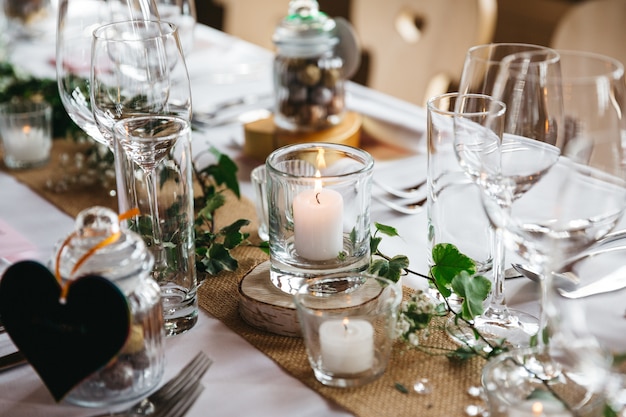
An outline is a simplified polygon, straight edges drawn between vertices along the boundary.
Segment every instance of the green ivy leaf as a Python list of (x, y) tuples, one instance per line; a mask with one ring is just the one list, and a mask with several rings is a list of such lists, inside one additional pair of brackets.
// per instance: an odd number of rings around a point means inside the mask
[(388, 279), (394, 282), (398, 282), (403, 272), (409, 265), (409, 259), (403, 255), (398, 255), (389, 260), (383, 259), (378, 259), (372, 262), (369, 267), (368, 272)]
[(378, 237), (371, 237), (370, 240), (370, 253), (373, 254), (377, 253), (378, 251), (378, 247), (382, 240), (382, 238)]
[(450, 285), (455, 276), (464, 271), (471, 275), (475, 274), (475, 264), (473, 260), (460, 252), (454, 245), (443, 243), (434, 246), (432, 252), (432, 256), (434, 264), (430, 272), (437, 285), (438, 289), (445, 298), (451, 296)]
[(207, 174), (212, 177), (218, 185), (224, 184), (232, 191), (233, 191), (238, 198), (240, 197), (239, 184), (237, 178), (238, 166), (228, 156), (222, 153), (216, 147), (210, 147), (210, 151), (217, 159), (217, 164), (210, 165), (200, 172)]
[(472, 276), (466, 271), (461, 271), (457, 276), (453, 278), (451, 285), (456, 294), (463, 298), (461, 309), (461, 317), (466, 320), (472, 320), (483, 312), (483, 301), (489, 293), (491, 288), (491, 282), (483, 276)]
[(232, 271), (236, 270), (238, 266), (237, 260), (232, 257), (228, 249), (224, 247), (224, 245), (218, 243), (214, 243), (208, 250), (205, 257), (200, 260), (206, 272), (212, 275), (216, 275), (223, 270)]
[(388, 236), (393, 237), (399, 236), (399, 235), (397, 231), (398, 230), (393, 227), (374, 222), (376, 223), (375, 224), (376, 230)]

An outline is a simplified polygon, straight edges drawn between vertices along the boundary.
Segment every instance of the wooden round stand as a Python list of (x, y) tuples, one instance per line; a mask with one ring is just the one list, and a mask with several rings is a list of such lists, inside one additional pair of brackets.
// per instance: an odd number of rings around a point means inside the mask
[(279, 335), (295, 337), (301, 337), (301, 332), (296, 310), (292, 296), (276, 288), (270, 280), (270, 262), (267, 261), (259, 265), (243, 278), (239, 285), (239, 312), (242, 318), (253, 327)]

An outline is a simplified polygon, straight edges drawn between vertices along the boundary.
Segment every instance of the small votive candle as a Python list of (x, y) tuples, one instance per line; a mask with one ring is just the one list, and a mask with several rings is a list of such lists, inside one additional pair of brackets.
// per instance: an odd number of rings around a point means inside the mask
[(48, 103), (40, 102), (21, 101), (0, 104), (0, 136), (2, 143), (5, 164), (10, 168), (17, 169), (30, 168), (40, 166), (48, 162), (52, 143), (51, 108)]
[(403, 294), (400, 286), (384, 278), (361, 272), (343, 272), (310, 279), (297, 290), (294, 299), (310, 365), (317, 380), (325, 385), (337, 387), (355, 387), (364, 385), (380, 377), (384, 372), (387, 366), (396, 332), (396, 324), (398, 309)]
[(322, 360), (323, 366), (330, 372), (341, 374), (354, 374), (366, 371), (372, 367), (374, 362), (374, 332), (373, 327), (368, 321), (360, 319), (352, 319), (345, 318), (342, 320), (330, 320), (321, 324), (319, 331)]

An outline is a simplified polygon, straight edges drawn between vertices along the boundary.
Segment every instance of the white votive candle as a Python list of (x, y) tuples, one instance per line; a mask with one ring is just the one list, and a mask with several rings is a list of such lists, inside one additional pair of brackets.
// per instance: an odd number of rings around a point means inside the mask
[(310, 260), (320, 261), (336, 258), (343, 250), (343, 198), (337, 191), (320, 187), (318, 179), (315, 189), (306, 190), (297, 195), (293, 201), (294, 243), (297, 255)]
[(51, 144), (51, 139), (46, 136), (43, 129), (35, 128), (26, 125), (19, 129), (5, 129), (2, 137), (4, 150), (5, 154), (18, 161), (23, 162), (38, 162), (47, 159), (50, 152)]
[(319, 330), (322, 367), (335, 374), (355, 374), (366, 371), (372, 368), (374, 363), (374, 328), (368, 321), (359, 319), (344, 319), (342, 320), (329, 320), (322, 323)]

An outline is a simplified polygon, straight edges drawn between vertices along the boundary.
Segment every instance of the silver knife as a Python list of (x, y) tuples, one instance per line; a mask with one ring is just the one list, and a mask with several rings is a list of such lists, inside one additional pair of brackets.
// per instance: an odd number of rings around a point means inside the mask
[(14, 367), (22, 365), (28, 363), (25, 357), (21, 351), (17, 351), (10, 354), (0, 357), (0, 372), (10, 369)]
[(564, 297), (573, 299), (587, 297), (593, 295), (605, 293), (620, 290), (626, 287), (626, 266), (622, 266), (622, 267), (600, 279), (600, 280), (590, 283), (580, 288), (570, 291), (560, 288), (558, 290), (560, 294)]

